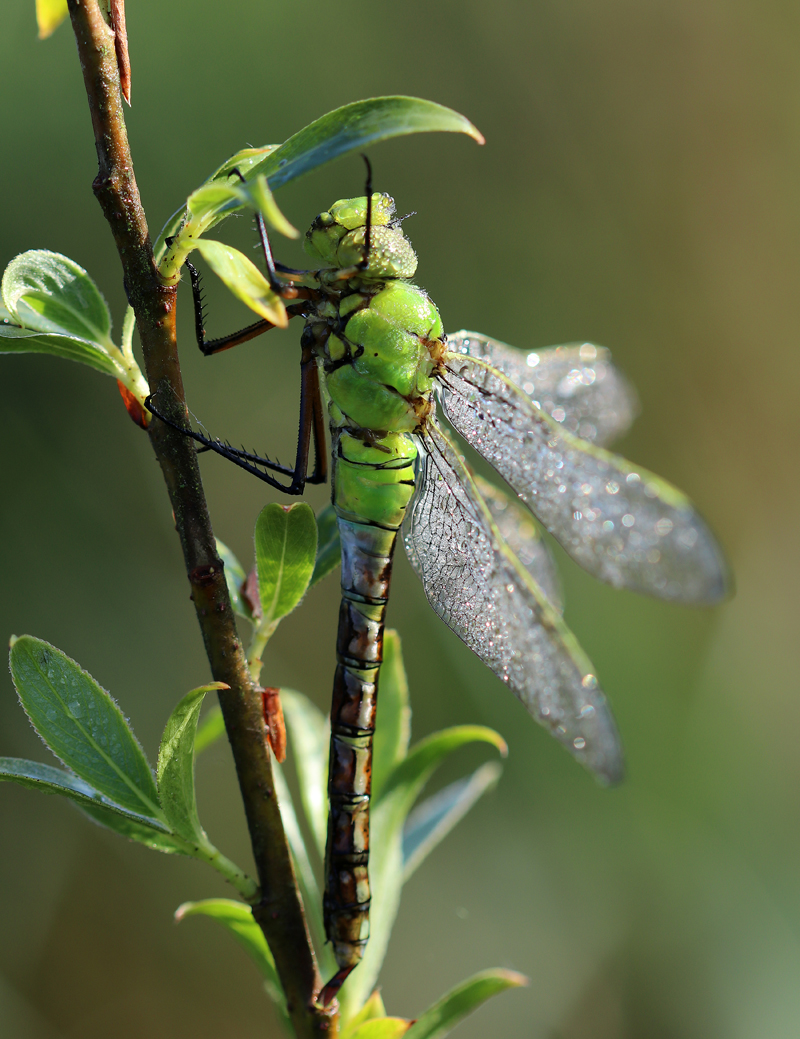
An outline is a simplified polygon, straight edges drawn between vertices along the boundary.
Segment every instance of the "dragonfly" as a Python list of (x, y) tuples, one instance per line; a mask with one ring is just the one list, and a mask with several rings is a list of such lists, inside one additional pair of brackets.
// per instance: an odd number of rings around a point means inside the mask
[[(605, 350), (588, 343), (524, 352), (475, 332), (445, 334), (437, 306), (413, 280), (418, 261), (389, 195), (372, 191), (370, 170), (365, 196), (337, 201), (313, 221), (303, 245), (318, 266), (307, 272), (275, 263), (263, 221), (256, 216), (270, 283), (286, 301), (289, 317), (303, 317), (299, 437), (295, 465), (285, 466), (180, 426), (193, 439), (289, 495), (326, 480), (325, 410), (331, 439), (332, 500), (341, 540), (341, 598), (331, 716), (328, 829), (325, 862), (324, 923), (339, 969), (318, 996), (326, 1006), (363, 956), (369, 934), (369, 812), (372, 754), (384, 630), (394, 551), (399, 537), (434, 611), (522, 702), (532, 717), (604, 784), (622, 779), (623, 759), (617, 728), (592, 666), (561, 615), (557, 585), (537, 522), (586, 570), (608, 584), (683, 603), (713, 604), (726, 594), (726, 566), (717, 542), (687, 497), (647, 470), (607, 451), (605, 446), (628, 427), (636, 412), (635, 396)], [(206, 339), (198, 272), (190, 264), (198, 345), (210, 355), (275, 327), (265, 319), (221, 339)], [(461, 455), (455, 433), (485, 459), (514, 493), (513, 497), (474, 475)]]

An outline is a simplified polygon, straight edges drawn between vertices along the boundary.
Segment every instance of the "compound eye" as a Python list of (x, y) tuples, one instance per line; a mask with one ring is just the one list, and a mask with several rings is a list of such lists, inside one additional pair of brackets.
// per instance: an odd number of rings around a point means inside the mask
[(320, 214), (318, 218), (318, 222), (323, 226), (329, 226), (334, 223), (334, 218), (330, 212), (325, 212)]

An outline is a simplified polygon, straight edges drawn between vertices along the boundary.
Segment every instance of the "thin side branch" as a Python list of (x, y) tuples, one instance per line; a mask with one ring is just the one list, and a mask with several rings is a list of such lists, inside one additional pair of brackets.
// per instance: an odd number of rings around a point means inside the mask
[[(184, 555), (192, 595), (214, 679), (231, 687), (219, 696), (240, 785), (262, 896), (252, 909), (274, 955), (297, 1038), (337, 1034), (337, 1019), (312, 1004), (321, 984), (275, 794), (260, 695), (253, 687), (229, 602), (222, 564), (218, 558), (193, 443), (164, 423), (154, 420), (150, 427), (151, 442), (165, 478)], [(176, 289), (159, 284), (146, 222), (135, 179), (124, 120), (114, 37), (95, 0), (68, 0), (93, 124), (99, 167), (93, 188), (115, 238), (123, 269), (126, 293), (135, 313), (151, 392), (175, 421), (183, 425), (187, 419), (176, 341), (175, 317)]]

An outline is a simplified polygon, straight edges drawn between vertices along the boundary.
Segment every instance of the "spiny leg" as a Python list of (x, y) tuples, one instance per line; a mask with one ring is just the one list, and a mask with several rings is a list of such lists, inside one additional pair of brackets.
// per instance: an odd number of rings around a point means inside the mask
[[(301, 363), (301, 395), (298, 440), (294, 467), (285, 466), (241, 449), (237, 449), (217, 439), (212, 439), (188, 427), (178, 424), (158, 410), (149, 394), (144, 405), (154, 416), (201, 445), (201, 449), (211, 451), (230, 461), (278, 490), (290, 495), (301, 495), (307, 482), (316, 483), (324, 482), (327, 476), (327, 464), (324, 446), (324, 425), (321, 421), (322, 412), (318, 370), (309, 344), (304, 347)], [(314, 438), (315, 463), (312, 475), (306, 476), (312, 433)], [(288, 485), (282, 484), (272, 472), (291, 477)]]

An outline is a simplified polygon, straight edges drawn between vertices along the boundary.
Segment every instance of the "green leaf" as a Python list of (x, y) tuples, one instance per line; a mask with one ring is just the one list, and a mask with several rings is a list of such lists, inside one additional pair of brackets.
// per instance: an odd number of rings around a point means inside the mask
[(79, 338), (57, 334), (41, 334), (13, 324), (0, 324), (0, 353), (42, 353), (82, 363), (114, 378), (123, 378), (124, 371), (104, 349), (96, 344)]
[(203, 238), (194, 241), (193, 247), (198, 250), (214, 272), (232, 293), (256, 313), (278, 327), (287, 327), (288, 319), (282, 300), (271, 288), (268, 281), (251, 260), (238, 250), (221, 242)]
[(411, 1027), (406, 1034), (407, 1039), (437, 1039), (448, 1034), (463, 1019), (489, 998), (510, 988), (528, 985), (528, 979), (523, 975), (508, 970), (494, 969), (477, 974), (452, 990), (423, 1014)]
[(404, 760), (400, 761), (384, 782), (380, 796), (373, 798), (370, 815), (371, 829), (370, 879), (372, 892), (370, 938), (363, 961), (344, 984), (339, 994), (339, 1002), (346, 1020), (361, 1006), (374, 986), (381, 968), (399, 905), (403, 879), (402, 830), (405, 819), (422, 788), (434, 770), (449, 753), (459, 747), (477, 740), (490, 743), (505, 753), (505, 743), (493, 730), (480, 726), (460, 726), (434, 734), (418, 743)]
[(111, 318), (106, 302), (85, 270), (66, 256), (44, 250), (32, 250), (17, 256), (8, 266), (2, 278), (2, 295), (4, 304), (17, 324), (34, 331), (49, 333), (58, 333), (95, 343), (108, 343), (111, 326)]
[(473, 742), (486, 742), (496, 747), (503, 757), (507, 755), (507, 746), (500, 735), (488, 727), (473, 725), (454, 726), (433, 734), (416, 744), (405, 759), (399, 763), (387, 780), (381, 799), (392, 799), (395, 805), (395, 811), (405, 817), (428, 779), (445, 757), (460, 747)]
[(260, 597), (263, 613), (262, 628), (275, 623), (294, 609), (307, 590), (314, 566), (317, 543), (317, 530), (313, 511), (306, 503), (300, 502), (288, 507), (272, 502), (262, 510), (256, 522), (255, 535), (256, 560)]
[(207, 227), (209, 220), (228, 209), (236, 209), (242, 205), (242, 199), (236, 191), (234, 182), (218, 180), (205, 183), (189, 195), (186, 205), (190, 218), (197, 220), (200, 226)]
[(122, 815), (107, 807), (82, 804), (80, 809), (95, 822), (125, 838), (138, 842), (153, 850), (168, 854), (193, 855), (193, 850), (181, 838), (159, 828), (155, 820), (144, 822), (130, 815)]
[(155, 782), (144, 754), (118, 707), (106, 691), (72, 659), (44, 641), (23, 635), (14, 641), (10, 654), (11, 672), (21, 702), (33, 726), (57, 757), (78, 775), (110, 800), (136, 814), (162, 819)]
[(379, 692), (379, 723), (376, 728), (373, 744), (372, 795), (376, 802), (380, 797), (388, 777), (407, 753), (410, 736), (411, 716), (407, 681), (403, 662), (401, 639), (395, 630), (387, 630), (384, 639), (384, 658), (380, 673)]
[(324, 857), (327, 828), (328, 805), (327, 798), (327, 769), (330, 733), (329, 719), (306, 697), (289, 689), (281, 689), (281, 698), (287, 730), (293, 750), (292, 758), (297, 776), (302, 804), (308, 826), (314, 838), (320, 858)]
[(341, 549), (337, 518), (333, 505), (328, 505), (317, 515), (318, 537), (318, 545), (315, 565), (309, 587), (313, 587), (339, 565), (341, 560)]
[(183, 697), (171, 714), (163, 733), (159, 751), (157, 771), (158, 791), (162, 809), (172, 830), (187, 841), (208, 847), (210, 843), (200, 823), (197, 813), (194, 776), (195, 738), (199, 715), (206, 692), (228, 687), (221, 683), (213, 683), (191, 691)]
[(291, 239), (299, 238), (299, 233), (279, 209), (265, 177), (259, 173), (253, 181), (245, 184), (239, 183), (234, 187), (234, 191), (242, 202), (262, 215), (268, 224), (281, 234)]
[(39, 39), (44, 39), (50, 36), (54, 31), (68, 15), (67, 0), (36, 0), (36, 16), (39, 33)]
[(195, 739), (195, 755), (199, 753), (218, 740), (225, 732), (225, 724), (220, 706), (214, 706), (206, 715), (198, 727)]
[(470, 777), (452, 783), (416, 807), (407, 818), (403, 833), (403, 883), (405, 883), (435, 846), (439, 844), (484, 793), (496, 785), (501, 773), (501, 767), (496, 762), (488, 762), (475, 771)]
[(291, 795), (281, 767), (277, 765), (273, 774), (276, 792), (285, 832), (291, 851), (306, 913), (316, 945), (320, 952), (320, 968), (324, 973), (333, 972), (335, 968), (330, 945), (325, 943), (325, 933), (321, 910), (322, 901), (316, 878), (310, 862), (303, 836), (299, 826)]
[(86, 782), (73, 774), (52, 766), (22, 759), (0, 758), (0, 780), (12, 781), (19, 785), (45, 793), (65, 796), (95, 821), (121, 835), (144, 844), (149, 847), (169, 853), (179, 853), (186, 854), (187, 850), (182, 841), (171, 836), (162, 822), (154, 818), (132, 813), (106, 798)]
[(203, 915), (216, 920), (225, 927), (238, 943), (242, 946), (261, 972), (270, 995), (277, 1004), (285, 1023), (288, 1023), (285, 998), (275, 965), (274, 959), (261, 930), (253, 918), (250, 907), (240, 902), (220, 898), (182, 904), (175, 912), (175, 918), (179, 923), (188, 916)]
[(275, 144), (254, 148), (246, 148), (237, 152), (224, 162), (209, 178), (208, 182), (227, 180), (234, 169), (238, 169), (242, 176), (249, 180), (254, 167), (259, 166), (267, 156), (276, 150), (280, 145)]
[(352, 1033), (361, 1025), (374, 1019), (387, 1017), (382, 998), (379, 990), (375, 989), (359, 1011), (343, 1025), (340, 1035), (340, 1039), (352, 1039)]
[(385, 1017), (378, 1019), (374, 1019), (366, 1022), (354, 1031), (352, 1033), (348, 1032), (349, 1039), (396, 1039), (407, 1034), (411, 1023), (409, 1020), (392, 1017)]
[(243, 174), (249, 180), (260, 174), (266, 175), (271, 191), (347, 153), (361, 150), (377, 142), (406, 134), (435, 131), (460, 132), (471, 136), (479, 143), (483, 143), (483, 136), (466, 118), (453, 110), (427, 100), (402, 96), (387, 96), (357, 101), (330, 112), (305, 127)]
[(247, 574), (234, 553), (220, 539), (215, 539), (217, 551), (224, 565), (225, 577), (232, 608), (237, 615), (253, 623), (252, 613), (246, 601), (242, 596), (241, 591), (247, 579)]

